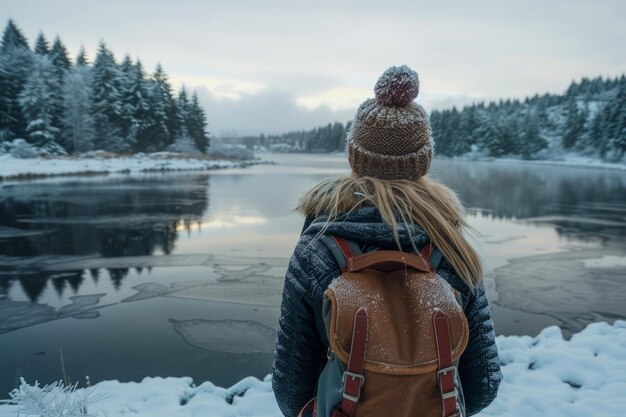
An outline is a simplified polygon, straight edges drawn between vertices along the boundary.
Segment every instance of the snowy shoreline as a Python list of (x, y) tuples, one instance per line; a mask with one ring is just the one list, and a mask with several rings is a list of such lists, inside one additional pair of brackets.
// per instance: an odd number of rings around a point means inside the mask
[(25, 159), (15, 158), (8, 155), (0, 155), (0, 180), (25, 180), (58, 176), (104, 175), (116, 173), (131, 173), (177, 171), (192, 171), (211, 170), (229, 168), (240, 168), (267, 162), (259, 160), (241, 161), (214, 159), (186, 156), (176, 156), (169, 153), (158, 153), (146, 155), (140, 154), (134, 156), (109, 158), (103, 157), (81, 158), (64, 157), (32, 158)]
[[(626, 321), (617, 320), (612, 325), (604, 322), (591, 324), (568, 340), (564, 339), (560, 329), (555, 326), (548, 327), (537, 336), (498, 336), (497, 340), (504, 377), (497, 399), (478, 415), (506, 417), (563, 416), (621, 416), (626, 405), (626, 342)], [(89, 388), (94, 396), (103, 396), (87, 408), (95, 416), (111, 417), (128, 415), (161, 417), (209, 415), (213, 417), (231, 416), (282, 417), (274, 398), (271, 386), (271, 375), (261, 380), (249, 376), (229, 388), (218, 387), (208, 381), (196, 386), (191, 377), (146, 377), (140, 382), (102, 381)], [(17, 416), (18, 405), (0, 405), (0, 417)], [(76, 395), (85, 395), (85, 389), (78, 389)], [(26, 392), (30, 388), (25, 385), (21, 388)]]
[(562, 160), (551, 160), (547, 159), (529, 160), (510, 158), (478, 157), (479, 158), (465, 157), (441, 157), (437, 156), (438, 159), (445, 160), (473, 161), (480, 162), (512, 163), (519, 164), (558, 166), (570, 167), (595, 168), (626, 171), (626, 164), (622, 163), (612, 163), (599, 161), (598, 159), (582, 157), (569, 157)]

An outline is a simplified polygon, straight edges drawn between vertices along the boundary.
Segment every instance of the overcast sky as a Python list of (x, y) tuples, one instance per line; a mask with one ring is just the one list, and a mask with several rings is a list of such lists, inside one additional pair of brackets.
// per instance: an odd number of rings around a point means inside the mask
[(14, 19), (32, 44), (40, 29), (51, 39), (58, 33), (74, 57), (82, 43), (92, 57), (100, 39), (104, 39), (119, 59), (126, 53), (140, 58), (149, 71), (160, 61), (176, 87), (184, 84), (197, 90), (208, 114), (211, 134), (218, 136), (225, 130), (235, 129), (241, 134), (281, 132), (351, 119), (358, 105), (373, 94), (373, 84), (387, 66), (407, 64), (419, 73), (421, 84), (419, 102), (428, 110), (460, 106), (474, 101), (504, 98), (522, 98), (536, 93), (563, 92), (571, 81), (586, 76), (618, 76), (626, 71), (626, 1), (527, 0), (521, 1), (368, 1), (254, 1), (68, 0), (0, 0), (0, 15)]

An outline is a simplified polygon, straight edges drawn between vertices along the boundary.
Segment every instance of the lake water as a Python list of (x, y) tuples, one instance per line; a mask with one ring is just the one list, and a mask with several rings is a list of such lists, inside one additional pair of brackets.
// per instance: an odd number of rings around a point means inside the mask
[[(207, 380), (226, 386), (248, 375), (263, 376), (271, 371), (272, 350), (286, 264), (301, 231), (303, 219), (292, 211), (299, 197), (322, 178), (349, 171), (344, 155), (265, 155), (278, 164), (211, 172), (68, 178), (0, 184), (0, 399), (22, 378), (46, 383), (63, 378), (61, 356), (67, 377), (73, 381), (112, 379), (140, 381), (144, 376), (192, 376), (196, 382)], [(612, 321), (626, 316), (626, 172), (599, 169), (490, 162), (435, 160), (431, 174), (458, 192), (468, 208), (468, 221), (483, 235), (472, 239), (486, 262), (486, 281), (498, 334), (534, 334), (549, 325), (559, 324), (567, 335), (594, 321)]]

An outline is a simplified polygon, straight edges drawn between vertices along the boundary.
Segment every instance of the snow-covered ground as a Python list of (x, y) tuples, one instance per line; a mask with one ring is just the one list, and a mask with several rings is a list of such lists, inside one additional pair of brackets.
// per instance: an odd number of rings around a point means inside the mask
[(558, 159), (547, 159), (527, 160), (519, 158), (512, 158), (500, 157), (502, 158), (464, 156), (452, 158), (454, 159), (482, 161), (492, 161), (510, 163), (534, 164), (547, 165), (572, 166), (582, 167), (599, 168), (621, 170), (626, 171), (626, 163), (620, 162), (611, 163), (602, 161), (596, 158), (587, 157), (571, 154)]
[(186, 158), (165, 152), (146, 155), (140, 154), (130, 157), (118, 157), (114, 158), (100, 157), (86, 157), (82, 158), (68, 157), (43, 157), (21, 159), (15, 158), (8, 154), (0, 154), (0, 179), (23, 178), (45, 176), (68, 175), (78, 174), (113, 173), (123, 172), (128, 173), (154, 171), (203, 170), (238, 167), (248, 165), (252, 162), (240, 162), (224, 160), (215, 160), (190, 157)]
[[(556, 326), (548, 327), (535, 338), (528, 336), (501, 336), (497, 338), (504, 377), (497, 399), (479, 416), (518, 417), (550, 416), (599, 417), (622, 416), (626, 406), (626, 321), (618, 321), (611, 325), (604, 323), (591, 324), (567, 341), (563, 339), (560, 329)], [(229, 417), (241, 416), (258, 417), (281, 416), (272, 393), (270, 375), (262, 381), (249, 376), (230, 388), (217, 387), (208, 381), (196, 386), (190, 378), (145, 378), (141, 383), (110, 381), (101, 382), (90, 388), (94, 395), (105, 396), (89, 406), (87, 412), (104, 417), (128, 416), (172, 417), (176, 416)], [(17, 416), (18, 407), (14, 405), (1, 405), (0, 417)], [(85, 390), (78, 390), (78, 395), (84, 394)]]

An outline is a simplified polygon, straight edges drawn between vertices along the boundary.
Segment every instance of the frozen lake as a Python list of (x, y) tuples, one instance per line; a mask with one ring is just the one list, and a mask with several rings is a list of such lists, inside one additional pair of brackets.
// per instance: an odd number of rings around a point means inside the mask
[[(320, 179), (349, 170), (344, 155), (266, 155), (279, 164), (201, 173), (179, 173), (58, 179), (0, 184), (0, 398), (18, 383), (20, 376), (45, 383), (62, 378), (60, 349), (66, 372), (72, 381), (112, 379), (140, 381), (144, 376), (191, 376), (197, 381), (211, 380), (215, 384), (227, 386), (248, 375), (263, 377), (271, 370), (272, 350), (285, 266), (301, 230), (303, 219), (292, 211), (299, 197)], [(486, 279), (498, 334), (536, 334), (545, 327), (557, 323), (566, 333), (578, 331), (588, 323), (626, 317), (626, 172), (600, 169), (508, 163), (435, 160), (431, 174), (457, 191), (467, 206), (470, 223), (483, 234), (475, 242), (487, 265)]]

